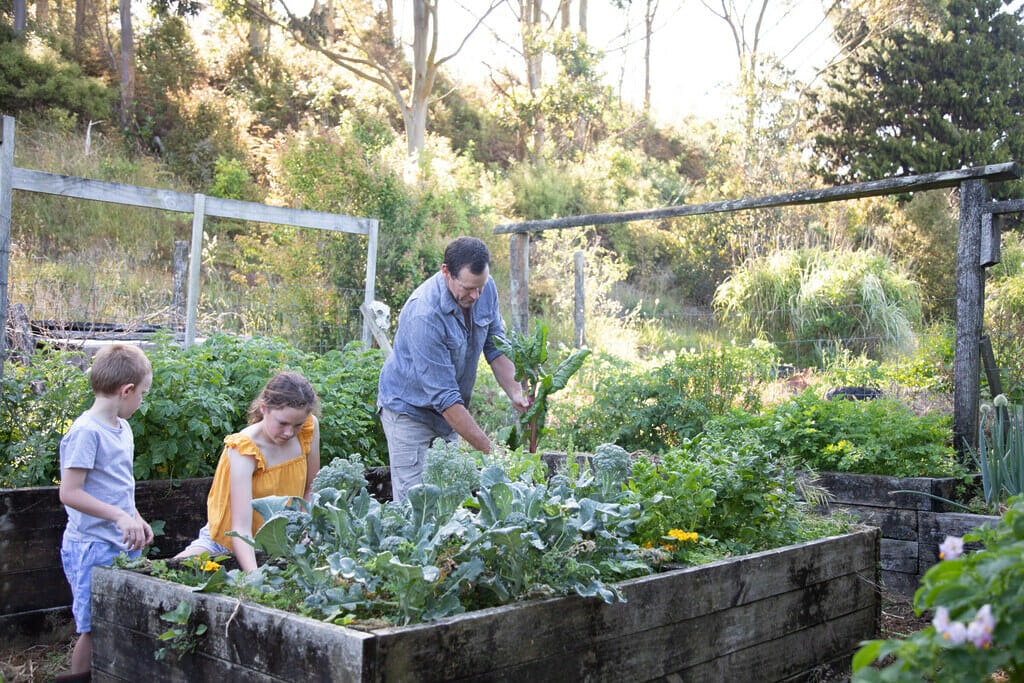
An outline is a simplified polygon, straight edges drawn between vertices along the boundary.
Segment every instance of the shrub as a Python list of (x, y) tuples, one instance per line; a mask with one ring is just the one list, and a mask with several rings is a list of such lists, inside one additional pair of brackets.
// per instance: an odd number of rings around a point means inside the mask
[[(368, 467), (387, 463), (386, 443), (375, 411), (376, 387), (381, 361), (380, 354), (357, 343), (319, 356), (302, 352), (278, 340), (259, 338), (245, 340), (218, 334), (183, 350), (167, 335), (160, 335), (147, 352), (154, 366), (154, 384), (130, 421), (135, 439), (135, 475), (138, 480), (210, 476), (216, 467), (224, 437), (245, 427), (247, 409), (266, 381), (278, 369), (293, 369), (307, 376), (321, 400), (321, 461), (359, 453)], [(31, 366), (7, 364), (3, 381), (0, 458), (0, 487), (41, 486), (56, 484), (59, 478), (59, 441), (71, 422), (92, 403), (87, 375), (68, 362), (70, 354), (43, 350), (35, 355)]]
[(887, 398), (861, 401), (823, 399), (811, 388), (790, 401), (776, 406), (761, 415), (734, 413), (715, 422), (718, 429), (753, 429), (770, 450), (814, 470), (910, 477), (917, 476), (962, 476), (964, 472), (952, 447), (951, 417), (936, 412), (918, 416), (902, 401)]
[(11, 488), (53, 485), (59, 480), (59, 441), (71, 424), (91, 403), (92, 397), (87, 377), (79, 367), (83, 361), (80, 353), (55, 350), (37, 350), (28, 364), (6, 363), (0, 390), (0, 488)]
[[(574, 445), (583, 449), (591, 449), (601, 442), (613, 442), (631, 451), (642, 449), (659, 452), (675, 447), (701, 431), (706, 421), (737, 406), (750, 410), (761, 407), (756, 384), (774, 374), (776, 354), (770, 345), (757, 343), (747, 347), (727, 346), (705, 351), (685, 351), (653, 370), (636, 371), (628, 367), (594, 379), (592, 403), (579, 409), (574, 425)], [(574, 424), (563, 416), (562, 424)]]

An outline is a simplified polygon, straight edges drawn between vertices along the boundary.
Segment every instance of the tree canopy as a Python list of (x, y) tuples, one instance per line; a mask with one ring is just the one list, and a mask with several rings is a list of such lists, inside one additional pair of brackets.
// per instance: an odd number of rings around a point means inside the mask
[(858, 57), (838, 66), (826, 79), (825, 89), (811, 99), (820, 132), (815, 138), (819, 173), (828, 183), (869, 180), (895, 175), (925, 173), (1013, 160), (1024, 156), (1024, 125), (1019, 114), (1024, 103), (1024, 28), (1021, 24), (1022, 8), (1009, 8), (1000, 0), (951, 0), (943, 17), (933, 27), (916, 27), (901, 33), (890, 33), (866, 43)]

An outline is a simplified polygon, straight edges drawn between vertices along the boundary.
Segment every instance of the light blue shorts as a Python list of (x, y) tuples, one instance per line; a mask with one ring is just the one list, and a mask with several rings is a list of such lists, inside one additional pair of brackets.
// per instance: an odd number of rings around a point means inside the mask
[(141, 555), (141, 550), (127, 552), (105, 541), (71, 541), (64, 538), (61, 549), (61, 557), (64, 571), (72, 592), (72, 609), (77, 633), (91, 633), (91, 588), (93, 568), (99, 566), (110, 566), (116, 557), (123, 553), (134, 559)]

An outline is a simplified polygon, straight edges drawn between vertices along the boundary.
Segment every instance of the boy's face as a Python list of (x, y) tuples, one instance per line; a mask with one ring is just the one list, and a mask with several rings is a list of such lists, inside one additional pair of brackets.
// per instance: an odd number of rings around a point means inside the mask
[(152, 384), (152, 375), (148, 374), (139, 384), (129, 384), (122, 387), (120, 394), (121, 399), (118, 410), (118, 416), (124, 419), (128, 419), (134, 414), (141, 404), (143, 397), (149, 390)]

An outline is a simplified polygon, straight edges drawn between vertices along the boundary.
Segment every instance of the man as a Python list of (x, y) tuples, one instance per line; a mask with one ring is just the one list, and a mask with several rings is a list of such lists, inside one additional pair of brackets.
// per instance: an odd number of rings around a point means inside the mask
[(400, 314), (391, 354), (383, 365), (378, 384), (378, 404), (388, 445), (393, 497), (396, 501), (404, 500), (410, 487), (420, 483), (427, 449), (437, 437), (455, 442), (459, 436), (480, 452), (491, 453), (492, 443), (468, 411), (480, 355), (484, 355), (499, 383), (518, 411), (525, 411), (529, 405), (520, 385), (516, 380), (514, 364), (495, 347), (494, 336), (504, 337), (504, 326), (499, 314), (496, 286), (489, 273), (490, 255), (486, 245), (477, 238), (459, 237), (447, 245), (440, 271), (420, 285), (409, 298)]

